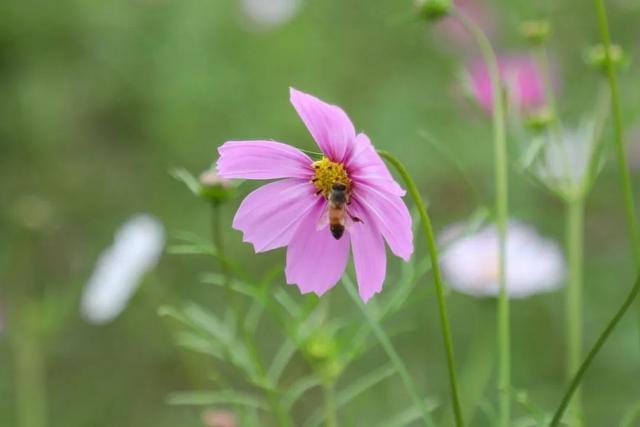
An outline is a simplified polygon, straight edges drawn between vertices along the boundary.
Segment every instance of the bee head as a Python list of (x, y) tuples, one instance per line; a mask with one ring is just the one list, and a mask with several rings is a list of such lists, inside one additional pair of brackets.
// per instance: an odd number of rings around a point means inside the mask
[(332, 190), (337, 191), (345, 191), (347, 187), (346, 186), (345, 184), (339, 182), (335, 182), (337, 183), (332, 184)]

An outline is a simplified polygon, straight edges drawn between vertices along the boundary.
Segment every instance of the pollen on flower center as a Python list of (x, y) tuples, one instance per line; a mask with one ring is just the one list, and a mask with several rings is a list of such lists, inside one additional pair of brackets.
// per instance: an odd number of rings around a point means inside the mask
[(315, 171), (315, 175), (312, 182), (318, 190), (327, 197), (329, 194), (334, 183), (340, 183), (345, 184), (348, 188), (352, 184), (343, 165), (344, 164), (333, 162), (324, 156), (322, 159), (313, 163), (312, 166)]

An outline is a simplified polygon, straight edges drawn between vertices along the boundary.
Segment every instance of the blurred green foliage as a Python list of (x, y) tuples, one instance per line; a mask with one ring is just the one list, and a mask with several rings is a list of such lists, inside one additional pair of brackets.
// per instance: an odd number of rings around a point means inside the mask
[[(178, 390), (215, 390), (210, 377), (224, 367), (213, 359), (180, 349), (172, 341), (178, 325), (158, 316), (157, 307), (194, 302), (224, 314), (224, 291), (201, 277), (203, 272), (219, 272), (213, 256), (167, 255), (119, 319), (101, 328), (81, 321), (76, 301), (100, 251), (110, 243), (114, 229), (134, 212), (148, 211), (162, 218), (176, 243), (176, 232), (187, 230), (208, 239), (210, 209), (169, 176), (173, 167), (185, 167), (196, 175), (216, 160), (216, 147), (228, 139), (272, 138), (312, 150), (312, 140), (288, 102), (289, 85), (343, 106), (359, 129), (365, 129), (377, 146), (391, 151), (406, 162), (429, 201), (437, 228), (470, 215), (478, 205), (459, 173), (418, 134), (424, 128), (452, 153), (486, 200), (492, 200), (490, 126), (482, 115), (462, 106), (455, 90), (455, 77), (462, 64), (460, 52), (413, 18), (411, 1), (306, 0), (299, 14), (283, 26), (262, 32), (251, 31), (236, 0), (116, 0), (104, 2), (81, 0), (25, 0), (0, 2), (0, 306), (7, 323), (0, 344), (0, 426), (16, 425), (14, 339), (20, 339), (24, 317), (35, 316), (41, 358), (45, 363), (49, 426), (201, 426), (199, 409), (167, 405), (167, 396)], [(560, 75), (562, 115), (576, 120), (596, 96), (598, 77), (583, 64), (583, 51), (598, 41), (593, 10), (581, 0), (537, 2), (504, 0), (492, 3), (502, 28), (496, 44), (500, 50), (520, 50), (527, 44), (517, 36), (523, 20), (548, 18), (553, 26), (549, 47)], [(607, 164), (587, 204), (586, 342), (590, 344), (633, 280), (620, 194), (614, 169)], [(563, 388), (563, 340), (562, 293), (513, 302), (514, 385), (546, 411), (554, 407)], [(446, 370), (429, 276), (420, 276), (411, 303), (384, 321), (423, 396), (446, 402)], [(613, 425), (640, 397), (638, 335), (630, 315), (597, 360), (584, 385), (588, 424)], [(449, 300), (465, 398), (494, 397), (494, 389), (483, 387), (493, 359), (493, 302), (451, 293)], [(366, 425), (407, 409), (409, 399), (395, 375), (380, 382), (339, 410), (344, 425)], [(512, 171), (512, 213), (560, 240), (563, 232), (563, 209), (558, 201)], [(283, 251), (256, 255), (229, 226), (225, 234), (228, 258), (242, 261), (249, 279), (257, 282), (275, 265), (283, 264)], [(610, 1), (614, 37), (632, 59), (638, 54), (640, 8), (631, 0)], [(388, 358), (370, 337), (364, 354), (346, 370), (338, 385), (343, 388), (366, 374), (386, 369)], [(640, 88), (637, 64), (632, 62), (621, 79), (626, 123), (640, 122)], [(331, 292), (331, 315), (364, 323), (346, 292), (338, 287)], [(273, 352), (287, 325), (266, 321), (257, 335), (261, 345)], [(270, 286), (307, 308), (316, 304), (315, 297), (301, 297), (276, 273)], [(393, 260), (386, 286), (389, 293), (398, 292), (399, 261)], [(295, 360), (288, 379), (302, 378), (308, 366), (304, 360)], [(310, 394), (301, 410), (309, 414), (323, 402), (319, 394)], [(230, 224), (237, 199), (224, 208), (223, 224)], [(436, 409), (437, 418), (446, 417), (446, 404)], [(480, 411), (473, 425), (488, 425)], [(237, 193), (247, 192), (254, 184), (244, 183)], [(528, 414), (524, 406), (516, 406), (518, 415)], [(605, 144), (610, 145), (610, 129), (606, 127)], [(318, 341), (308, 349), (317, 354)], [(425, 255), (419, 242), (417, 256)]]

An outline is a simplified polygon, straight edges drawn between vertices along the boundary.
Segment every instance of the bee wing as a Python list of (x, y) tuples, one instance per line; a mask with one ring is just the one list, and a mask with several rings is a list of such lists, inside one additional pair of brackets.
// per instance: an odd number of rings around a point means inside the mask
[(329, 217), (329, 212), (328, 208), (323, 211), (323, 212), (318, 221), (316, 228), (317, 232), (325, 228), (329, 225), (330, 222)]

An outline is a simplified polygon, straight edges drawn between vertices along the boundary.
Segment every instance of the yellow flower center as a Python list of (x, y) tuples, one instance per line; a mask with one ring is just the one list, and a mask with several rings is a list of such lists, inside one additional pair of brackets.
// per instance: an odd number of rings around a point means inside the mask
[(312, 181), (316, 188), (326, 197), (328, 197), (334, 183), (341, 183), (345, 185), (349, 188), (351, 184), (351, 182), (344, 167), (341, 163), (332, 162), (324, 156), (322, 159), (313, 163), (312, 166), (315, 171), (315, 175)]

